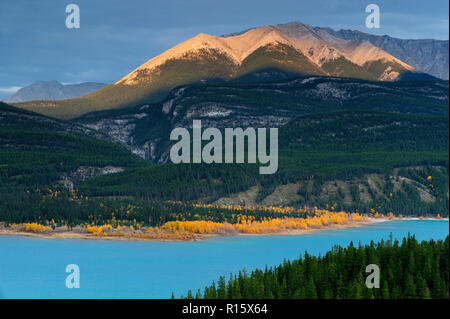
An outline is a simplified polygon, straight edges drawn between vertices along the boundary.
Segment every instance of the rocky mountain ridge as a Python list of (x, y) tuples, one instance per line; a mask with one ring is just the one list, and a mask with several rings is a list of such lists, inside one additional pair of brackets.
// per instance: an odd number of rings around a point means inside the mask
[(88, 82), (76, 84), (69, 84), (65, 85), (53, 80), (54, 81), (37, 81), (20, 89), (14, 94), (4, 99), (4, 102), (12, 103), (19, 102), (24, 102), (36, 100), (61, 100), (79, 97), (100, 89), (107, 85), (102, 83)]

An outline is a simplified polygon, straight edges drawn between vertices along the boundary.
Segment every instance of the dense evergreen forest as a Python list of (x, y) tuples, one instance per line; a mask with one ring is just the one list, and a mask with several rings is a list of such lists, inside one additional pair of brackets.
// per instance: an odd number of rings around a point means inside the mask
[[(177, 115), (163, 113), (163, 100), (144, 109), (140, 106), (88, 114), (78, 120), (69, 122), (50, 118), (0, 103), (0, 221), (8, 223), (57, 221), (71, 224), (91, 222), (89, 215), (99, 223), (108, 222), (114, 212), (116, 217), (126, 213), (128, 206), (135, 207), (133, 214), (138, 222), (154, 226), (176, 219), (191, 220), (195, 214), (206, 220), (223, 222), (222, 212), (208, 212), (189, 206), (194, 203), (211, 203), (259, 187), (252, 205), (273, 205), (266, 200), (273, 194), (281, 195), (278, 187), (286, 185), (294, 189), (289, 200), (276, 205), (342, 210), (350, 212), (422, 216), (449, 216), (448, 186), (448, 101), (445, 97), (448, 84), (443, 82), (424, 82), (374, 83), (357, 80), (317, 78), (313, 82), (303, 77), (281, 81), (253, 83), (243, 82), (212, 84), (196, 84), (185, 88)], [(258, 164), (155, 164), (141, 159), (103, 133), (83, 125), (111, 117), (133, 116), (138, 119), (131, 137), (137, 144), (157, 138), (163, 141), (154, 151), (162, 156), (170, 145), (168, 135), (173, 124), (194, 106), (210, 102), (231, 106), (237, 117), (229, 116), (223, 121), (237, 121), (255, 116), (272, 117), (279, 113), (294, 118), (279, 128), (279, 169), (275, 175), (258, 175)], [(78, 169), (99, 170), (105, 167), (117, 168), (119, 173), (78, 177)], [(335, 97), (315, 91), (321, 87), (342, 92)], [(169, 201), (182, 201), (184, 205), (171, 212)], [(173, 90), (168, 99), (177, 98), (178, 90)], [(238, 110), (234, 105), (246, 105)]]
[(16, 189), (34, 189), (47, 186), (55, 186), (61, 178), (63, 173), (74, 171), (81, 166), (97, 166), (102, 167), (108, 165), (130, 168), (145, 164), (145, 161), (133, 155), (122, 147), (99, 138), (102, 135), (72, 123), (53, 119), (23, 110), (12, 107), (0, 102), (0, 191), (5, 192)]
[(202, 220), (207, 221), (237, 223), (238, 213), (247, 216), (252, 216), (253, 220), (259, 221), (265, 218), (288, 217), (297, 217), (302, 218), (314, 215), (314, 211), (310, 209), (279, 213), (269, 210), (246, 207), (238, 208), (189, 204), (191, 203), (127, 199), (89, 198), (75, 192), (61, 191), (56, 191), (49, 189), (44, 189), (22, 194), (3, 193), (0, 205), (0, 220), (5, 223), (38, 222), (45, 223), (52, 220), (58, 225), (66, 225), (73, 226), (92, 223), (98, 225), (106, 224), (123, 225), (138, 224), (144, 226), (160, 226), (169, 221), (189, 221)]
[[(178, 165), (171, 164), (153, 165), (131, 169), (123, 173), (99, 177), (88, 181), (79, 188), (88, 196), (132, 196), (150, 198), (156, 200), (167, 199), (189, 201), (201, 199), (212, 201), (231, 194), (245, 191), (254, 185), (261, 185), (257, 200), (261, 201), (273, 192), (277, 186), (302, 181), (298, 191), (300, 198), (290, 205), (301, 206), (305, 205), (325, 207), (327, 203), (341, 209), (367, 211), (375, 207), (384, 213), (393, 212), (397, 214), (426, 215), (448, 215), (448, 118), (444, 117), (389, 113), (374, 111), (343, 111), (300, 116), (279, 129), (279, 167), (276, 174), (263, 176), (258, 174), (258, 165), (243, 164), (225, 165), (188, 164)], [(326, 196), (326, 183), (342, 179), (348, 186), (348, 197), (342, 190)], [(379, 175), (378, 186), (370, 185), (366, 178), (370, 173)], [(424, 187), (433, 199), (427, 202), (423, 202)], [(427, 180), (430, 175), (433, 181)]]
[[(269, 176), (258, 175), (257, 165), (173, 165), (140, 167), (118, 174), (90, 179), (79, 188), (90, 196), (131, 196), (151, 198), (155, 200), (167, 199), (187, 201), (205, 200), (211, 202), (234, 193), (246, 191), (253, 185), (261, 186), (255, 202), (261, 202), (279, 186), (298, 182), (299, 197), (288, 204), (326, 207), (329, 203), (341, 209), (369, 210), (376, 207), (386, 213), (425, 215), (448, 215), (448, 83), (440, 81), (371, 82), (352, 79), (342, 79), (294, 77), (277, 81), (250, 79), (227, 83), (207, 84), (195, 84), (173, 90), (164, 101), (148, 105), (144, 110), (141, 106), (93, 113), (80, 117), (77, 122), (84, 124), (108, 120), (139, 118), (131, 122), (135, 127), (130, 136), (139, 145), (149, 141), (155, 142), (153, 151), (154, 162), (163, 161), (170, 146), (169, 133), (174, 125), (188, 127), (193, 123), (188, 114), (198, 114), (199, 118), (218, 128), (243, 126), (254, 121), (268, 127), (271, 119), (292, 118), (279, 129), (279, 168), (276, 174)], [(230, 115), (216, 119), (202, 115), (202, 108), (209, 109), (211, 104)], [(348, 185), (327, 195), (327, 183), (341, 180)], [(378, 174), (376, 183), (367, 180), (369, 174)], [(423, 201), (425, 192), (430, 194), (430, 200)], [(172, 105), (171, 109), (164, 110), (165, 105)], [(426, 181), (432, 175), (433, 183)]]
[[(376, 244), (372, 242), (368, 245), (361, 245), (355, 246), (352, 242), (348, 247), (344, 248), (337, 246), (323, 256), (316, 257), (306, 253), (299, 259), (292, 261), (285, 261), (279, 266), (262, 270), (257, 269), (249, 273), (244, 270), (234, 275), (230, 275), (229, 281), (224, 277), (220, 277), (218, 281), (205, 288), (202, 293), (199, 289), (195, 294), (190, 290), (184, 298), (191, 299), (195, 298), (214, 299), (259, 299), (263, 298), (324, 299), (407, 299), (449, 298), (449, 236), (444, 240), (419, 242), (413, 237), (409, 236), (400, 241), (390, 239)], [(365, 285), (366, 277), (370, 274), (365, 272), (368, 264), (375, 264), (379, 266), (380, 272), (380, 287), (370, 289)]]

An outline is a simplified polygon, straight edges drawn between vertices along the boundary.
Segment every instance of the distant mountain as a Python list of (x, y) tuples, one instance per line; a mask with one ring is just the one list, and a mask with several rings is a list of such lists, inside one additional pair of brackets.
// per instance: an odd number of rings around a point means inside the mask
[(21, 104), (17, 106), (56, 117), (70, 119), (89, 112), (138, 105), (163, 99), (170, 90), (178, 86), (199, 82), (210, 82), (238, 80), (252, 81), (271, 80), (289, 77), (309, 75), (342, 77), (381, 81), (394, 81), (404, 79), (431, 79), (429, 75), (416, 71), (413, 67), (368, 42), (342, 39), (302, 23), (296, 22), (282, 25), (258, 27), (236, 35), (221, 37), (204, 34), (200, 34), (170, 49), (146, 62), (118, 81), (101, 89), (80, 98), (55, 102), (51, 101), (39, 101)]
[(367, 41), (375, 46), (380, 48), (397, 58), (419, 70), (441, 79), (449, 80), (449, 40), (419, 39), (400, 39), (391, 37), (386, 35), (380, 36), (365, 33), (355, 30), (342, 30), (336, 31), (330, 28), (324, 28), (316, 27), (315, 29), (319, 34), (323, 32), (330, 34), (335, 37), (347, 40)]
[[(182, 63), (190, 59), (208, 59), (216, 65), (216, 69), (204, 71), (203, 79), (215, 77), (226, 78), (238, 77), (256, 71), (273, 68), (305, 75), (327, 75), (378, 80), (396, 80), (404, 72), (413, 72), (414, 68), (367, 42), (353, 41), (347, 41), (330, 35), (323, 37), (316, 32), (314, 28), (302, 23), (290, 23), (285, 25), (267, 26), (259, 27), (234, 36), (220, 37), (201, 34), (177, 46), (150, 60), (114, 84), (131, 85), (157, 81), (162, 76), (161, 72), (168, 62), (178, 61)], [(385, 67), (376, 72), (370, 68), (375, 63)], [(217, 70), (219, 64), (221, 68)]]
[(88, 82), (77, 84), (64, 85), (54, 80), (52, 81), (37, 81), (28, 86), (22, 88), (12, 95), (4, 99), (5, 102), (13, 103), (14, 102), (23, 102), (37, 100), (58, 100), (74, 98), (82, 96), (102, 88), (107, 84), (100, 83)]

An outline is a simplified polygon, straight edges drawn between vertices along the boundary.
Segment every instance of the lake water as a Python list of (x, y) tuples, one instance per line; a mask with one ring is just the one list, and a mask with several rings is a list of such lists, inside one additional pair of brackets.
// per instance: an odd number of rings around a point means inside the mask
[[(295, 259), (305, 251), (313, 255), (323, 254), (336, 244), (346, 246), (351, 242), (363, 244), (388, 238), (391, 232), (396, 239), (407, 236), (408, 232), (415, 235), (418, 240), (443, 239), (449, 234), (449, 220), (409, 220), (407, 221), (390, 221), (370, 225), (366, 227), (321, 231), (303, 235), (289, 235), (217, 237), (199, 242), (163, 242), (107, 241), (70, 239), (49, 239), (15, 236), (0, 236), (0, 297), (5, 298), (170, 298), (172, 292), (178, 297), (189, 289), (203, 288), (221, 275), (229, 276), (230, 272), (236, 272), (244, 268), (250, 270), (268, 265), (278, 265), (285, 259)], [(80, 269), (80, 289), (69, 289), (65, 287), (66, 275), (65, 269), (68, 264), (77, 264)]]

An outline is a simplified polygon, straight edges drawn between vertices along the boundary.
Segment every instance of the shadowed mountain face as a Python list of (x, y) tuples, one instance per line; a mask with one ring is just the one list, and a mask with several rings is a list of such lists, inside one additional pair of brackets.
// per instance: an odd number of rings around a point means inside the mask
[(386, 35), (382, 36), (373, 35), (354, 30), (342, 30), (336, 31), (330, 28), (324, 28), (316, 27), (315, 30), (319, 33), (326, 33), (338, 38), (348, 40), (367, 41), (417, 69), (418, 70), (445, 80), (449, 79), (449, 40), (422, 39), (418, 40), (410, 39), (400, 39), (391, 37)]
[(175, 87), (201, 82), (250, 81), (270, 81), (289, 77), (310, 75), (343, 77), (377, 81), (396, 81), (404, 78), (417, 80), (431, 77), (417, 71), (411, 66), (368, 42), (348, 41), (301, 23), (291, 23), (283, 25), (257, 27), (236, 35), (220, 37), (201, 34), (180, 44), (149, 60), (118, 81), (99, 90), (79, 98), (60, 101), (36, 101), (16, 105), (23, 108), (59, 118), (70, 119), (94, 111), (136, 106), (161, 100)]
[(87, 82), (78, 84), (64, 85), (56, 81), (38, 81), (30, 85), (22, 88), (14, 94), (4, 99), (5, 102), (13, 103), (14, 102), (23, 102), (37, 100), (59, 100), (79, 97), (100, 89), (106, 85), (102, 83)]
[(203, 127), (280, 127), (299, 116), (317, 113), (364, 110), (433, 116), (448, 117), (448, 83), (441, 81), (422, 81), (370, 82), (357, 79), (345, 79), (314, 76), (272, 81), (246, 83), (234, 81), (227, 83), (188, 85), (172, 90), (166, 99), (157, 103), (127, 108), (91, 113), (79, 118), (76, 122), (107, 135), (113, 140), (125, 146), (135, 153), (146, 159), (156, 162), (167, 162), (169, 134), (174, 127), (192, 127), (192, 119), (201, 119)]

